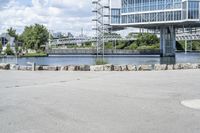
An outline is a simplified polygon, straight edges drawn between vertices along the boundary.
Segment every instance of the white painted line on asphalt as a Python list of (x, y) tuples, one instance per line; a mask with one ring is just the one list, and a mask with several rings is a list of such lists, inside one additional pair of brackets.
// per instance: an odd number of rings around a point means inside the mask
[(195, 99), (191, 100), (186, 100), (181, 102), (182, 105), (192, 109), (196, 109), (200, 110), (200, 99)]

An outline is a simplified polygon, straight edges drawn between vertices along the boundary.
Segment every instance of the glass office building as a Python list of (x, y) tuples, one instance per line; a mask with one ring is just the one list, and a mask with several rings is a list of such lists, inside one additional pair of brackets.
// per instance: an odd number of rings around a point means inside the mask
[[(161, 56), (175, 56), (176, 42), (175, 37), (176, 39), (176, 29), (179, 28), (185, 28), (200, 27), (200, 0), (121, 0), (120, 3), (121, 3), (119, 8), (110, 8), (111, 12), (110, 17), (110, 25), (111, 25), (113, 29), (131, 27), (151, 29), (159, 29), (160, 31), (160, 44)], [(115, 0), (111, 0), (110, 6), (111, 5), (113, 1), (116, 2)]]
[(143, 24), (160, 23), (158, 24), (165, 23), (189, 21), (199, 21), (199, 7), (200, 0), (121, 0), (121, 8), (111, 8), (111, 24), (132, 25)]

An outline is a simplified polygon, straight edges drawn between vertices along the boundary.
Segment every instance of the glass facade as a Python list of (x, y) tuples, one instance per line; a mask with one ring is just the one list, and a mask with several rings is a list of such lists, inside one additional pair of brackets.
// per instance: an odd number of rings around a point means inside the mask
[(199, 19), (199, 2), (197, 1), (189, 1), (188, 4), (188, 19)]
[(184, 0), (186, 1), (178, 0), (121, 0), (121, 9), (112, 9), (111, 12), (111, 23), (114, 24), (132, 24), (136, 23), (163, 22), (169, 22), (167, 21), (173, 22), (190, 19), (199, 19), (199, 6), (200, 0), (199, 1), (195, 0)]
[(111, 23), (114, 24), (119, 24), (121, 19), (120, 20), (121, 13), (120, 9), (112, 9), (111, 12)]
[(159, 10), (170, 9), (179, 9), (181, 8), (182, 0), (122, 0), (122, 13), (136, 12), (151, 11)]

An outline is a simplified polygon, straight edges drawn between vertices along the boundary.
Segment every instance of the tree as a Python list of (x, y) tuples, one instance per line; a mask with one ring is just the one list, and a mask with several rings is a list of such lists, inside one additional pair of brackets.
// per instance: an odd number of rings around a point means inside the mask
[(155, 34), (145, 33), (142, 34), (143, 33), (138, 34), (137, 37), (136, 44), (139, 46), (143, 46), (144, 45), (149, 46), (154, 45), (159, 43), (159, 39), (158, 38)]
[(40, 50), (41, 48), (40, 46), (45, 44), (48, 40), (49, 36), (49, 32), (48, 32), (47, 28), (42, 25), (38, 24), (34, 24), (36, 25), (26, 26), (24, 32), (22, 34), (22, 39), (26, 49), (31, 49)]
[(9, 42), (6, 46), (5, 54), (10, 55), (14, 55), (14, 53), (10, 46)]
[(7, 28), (7, 33), (12, 37), (14, 37), (17, 42), (18, 39), (18, 34), (17, 34), (15, 29), (11, 27), (8, 29)]
[(0, 40), (0, 54), (2, 52), (3, 46), (2, 42)]

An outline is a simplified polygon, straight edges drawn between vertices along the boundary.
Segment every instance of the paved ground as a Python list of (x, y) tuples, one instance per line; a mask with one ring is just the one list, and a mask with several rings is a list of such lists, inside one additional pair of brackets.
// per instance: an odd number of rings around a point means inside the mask
[(31, 72), (9, 71), (0, 71), (0, 133), (200, 133), (200, 110), (194, 110), (183, 106), (179, 103), (183, 100), (200, 98), (200, 70), (186, 70), (184, 71), (145, 72)]

